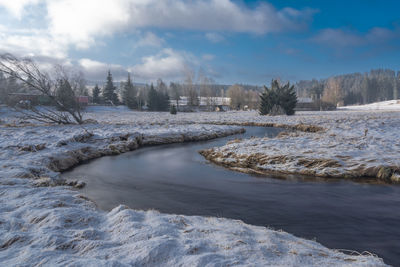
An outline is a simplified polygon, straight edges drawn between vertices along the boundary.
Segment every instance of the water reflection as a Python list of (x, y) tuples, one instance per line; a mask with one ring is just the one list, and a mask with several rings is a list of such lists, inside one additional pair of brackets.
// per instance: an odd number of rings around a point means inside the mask
[(207, 162), (197, 151), (204, 148), (222, 145), (229, 140), (240, 137), (247, 138), (251, 136), (274, 136), (279, 133), (280, 129), (256, 127), (248, 127), (245, 134), (205, 142), (168, 145), (144, 148), (117, 156), (100, 158), (78, 167), (63, 175), (70, 177), (82, 177), (87, 185), (82, 191), (87, 196), (96, 202), (100, 208), (108, 210), (119, 204), (125, 204), (135, 209), (156, 209), (162, 212), (192, 215), (209, 215), (240, 219), (250, 224), (266, 226), (287, 231), (298, 236), (316, 240), (329, 247), (373, 252), (384, 258), (386, 263), (398, 265), (400, 261), (400, 187), (394, 185), (364, 184), (341, 180), (326, 180), (322, 182), (308, 181), (305, 177), (292, 176), (288, 179), (274, 179), (234, 172)]

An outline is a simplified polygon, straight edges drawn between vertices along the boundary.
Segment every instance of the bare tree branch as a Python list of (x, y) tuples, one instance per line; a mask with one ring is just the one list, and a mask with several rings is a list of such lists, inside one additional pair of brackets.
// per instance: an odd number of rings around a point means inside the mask
[[(0, 72), (1, 72), (20, 81), (24, 84), (38, 91), (50, 99), (51, 102), (55, 107), (57, 111), (52, 110), (48, 108), (41, 108), (42, 110), (32, 107), (30, 108), (30, 112), (22, 112), (28, 117), (35, 120), (63, 124), (69, 124), (74, 122), (79, 124), (83, 124), (82, 107), (75, 98), (73, 101), (76, 101), (76, 105), (67, 105), (58, 99), (56, 93), (57, 88), (59, 81), (66, 81), (71, 82), (73, 87), (75, 87), (77, 83), (74, 76), (72, 79), (61, 65), (55, 66), (55, 78), (52, 78), (48, 73), (41, 70), (35, 62), (28, 58), (19, 59), (11, 54), (0, 54)], [(80, 82), (84, 77), (79, 76)]]

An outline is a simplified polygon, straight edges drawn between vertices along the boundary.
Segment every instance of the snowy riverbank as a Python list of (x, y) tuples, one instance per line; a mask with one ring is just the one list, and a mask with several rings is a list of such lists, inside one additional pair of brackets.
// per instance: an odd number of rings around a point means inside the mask
[(400, 112), (364, 111), (360, 112), (338, 111), (329, 113), (323, 112), (310, 113), (298, 115), (292, 118), (281, 118), (288, 124), (301, 120), (308, 124), (313, 124), (321, 127), (325, 130), (310, 133), (299, 131), (282, 133), (276, 138), (256, 138), (245, 140), (237, 140), (221, 147), (205, 150), (200, 153), (213, 162), (239, 171), (261, 173), (292, 174), (299, 174), (323, 177), (350, 178), (369, 178), (396, 183), (400, 182)]
[[(62, 126), (34, 124), (15, 118), (13, 113), (6, 110), (0, 110), (0, 163), (0, 262), (7, 266), (58, 265), (86, 265), (90, 266), (107, 265), (163, 266), (168, 265), (201, 266), (208, 264), (215, 266), (237, 265), (268, 266), (300, 266), (384, 266), (381, 259), (368, 255), (361, 256), (349, 255), (326, 248), (315, 242), (298, 238), (286, 233), (249, 225), (239, 221), (217, 218), (160, 214), (155, 211), (134, 211), (122, 205), (107, 213), (96, 209), (95, 204), (71, 189), (59, 177), (59, 172), (88, 159), (105, 155), (116, 154), (135, 149), (142, 145), (204, 140), (241, 131), (240, 127), (209, 124), (214, 122), (230, 124), (237, 122), (283, 123), (288, 125), (313, 124), (314, 119), (319, 119), (324, 129), (331, 125), (330, 133), (341, 130), (335, 126), (321, 121), (333, 115), (305, 113), (294, 117), (262, 117), (250, 112), (208, 113), (179, 114), (175, 116), (165, 113), (140, 113), (118, 108), (98, 108), (90, 109), (87, 117), (97, 121), (83, 126)], [(302, 133), (298, 136), (319, 135), (323, 133)], [(370, 134), (379, 133), (374, 127)], [(392, 123), (397, 123), (397, 112)], [(364, 115), (360, 114), (354, 117), (361, 119)], [(382, 113), (378, 117), (389, 115)], [(350, 138), (353, 132), (345, 138)]]

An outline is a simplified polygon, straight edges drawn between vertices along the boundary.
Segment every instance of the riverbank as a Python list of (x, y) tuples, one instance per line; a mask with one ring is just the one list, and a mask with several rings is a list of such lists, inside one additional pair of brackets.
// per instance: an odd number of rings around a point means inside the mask
[(400, 133), (399, 129), (400, 121), (400, 112), (373, 112), (369, 111), (357, 112), (338, 112), (332, 113), (321, 113), (304, 117), (305, 121), (314, 120), (314, 124), (324, 128), (324, 130), (311, 133), (299, 131), (289, 131), (281, 133), (277, 138), (255, 138), (244, 140), (237, 140), (223, 146), (200, 151), (200, 153), (209, 160), (215, 163), (238, 171), (262, 174), (298, 174), (310, 176), (359, 179), (368, 178), (390, 183), (400, 183)]
[(168, 215), (152, 211), (135, 211), (120, 205), (108, 213), (97, 210), (94, 203), (65, 186), (54, 186), (68, 184), (59, 177), (59, 172), (92, 157), (124, 152), (142, 143), (155, 144), (212, 138), (240, 131), (240, 127), (198, 124), (206, 121), (214, 113), (184, 114), (180, 117), (167, 114), (129, 112), (116, 109), (97, 113), (93, 111), (87, 115), (93, 119), (92, 124), (63, 126), (36, 124), (16, 118), (12, 112), (1, 110), (0, 141), (1, 154), (0, 185), (0, 261), (7, 266), (18, 265), (133, 265), (260, 265), (264, 266), (289, 265), (296, 266), (300, 265), (315, 266), (327, 265), (338, 266), (384, 266), (383, 260), (371, 255), (349, 255), (326, 248), (316, 242), (298, 238), (286, 233), (248, 225), (240, 221), (208, 217)]

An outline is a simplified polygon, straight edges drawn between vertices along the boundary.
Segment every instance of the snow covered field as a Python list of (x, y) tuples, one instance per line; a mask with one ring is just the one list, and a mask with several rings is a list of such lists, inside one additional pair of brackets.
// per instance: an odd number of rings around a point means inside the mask
[[(234, 151), (241, 151), (240, 144), (247, 142), (258, 142), (253, 148), (266, 153), (293, 153), (297, 155), (308, 150), (319, 155), (325, 150), (324, 157), (336, 157), (338, 144), (352, 156), (359, 160), (375, 159), (378, 164), (389, 162), (398, 166), (398, 134), (395, 130), (400, 120), (400, 112), (304, 112), (292, 117), (262, 117), (253, 112), (199, 113), (180, 113), (176, 116), (165, 113), (148, 113), (132, 112), (122, 108), (108, 108), (98, 107), (89, 109), (86, 117), (93, 120), (82, 126), (63, 126), (36, 124), (16, 118), (16, 114), (0, 108), (0, 262), (5, 266), (60, 265), (97, 266), (101, 265), (118, 266), (132, 265), (137, 266), (202, 266), (206, 265), (217, 266), (240, 265), (263, 266), (385, 266), (382, 260), (367, 254), (361, 256), (344, 254), (339, 251), (328, 249), (315, 242), (297, 238), (287, 233), (244, 224), (240, 221), (218, 218), (160, 214), (156, 211), (136, 211), (120, 205), (109, 212), (97, 211), (95, 204), (66, 185), (82, 186), (78, 183), (60, 180), (59, 172), (91, 158), (121, 153), (148, 144), (157, 144), (209, 139), (241, 131), (241, 127), (212, 124), (253, 124), (317, 125), (323, 127), (324, 131), (315, 133), (303, 132), (289, 133), (293, 137), (282, 136), (277, 139), (255, 139), (233, 144)], [(372, 150), (379, 154), (368, 155)], [(365, 129), (369, 130), (365, 137)], [(328, 148), (327, 141), (332, 145)]]
[(390, 100), (388, 101), (378, 102), (369, 104), (361, 105), (349, 106), (341, 107), (338, 109), (345, 110), (371, 110), (369, 111), (378, 110), (400, 110), (400, 100)]
[(203, 156), (214, 162), (237, 170), (246, 172), (288, 174), (299, 174), (324, 177), (351, 178), (371, 178), (381, 180), (385, 182), (400, 182), (400, 112), (396, 111), (337, 111), (330, 112), (300, 113), (296, 116), (288, 118), (286, 117), (262, 118), (266, 120), (282, 120), (281, 123), (303, 123), (317, 125), (325, 129), (324, 130), (312, 133), (298, 131), (294, 132), (290, 131), (281, 134), (276, 138), (255, 138), (247, 140), (238, 140), (222, 147), (202, 151)]

